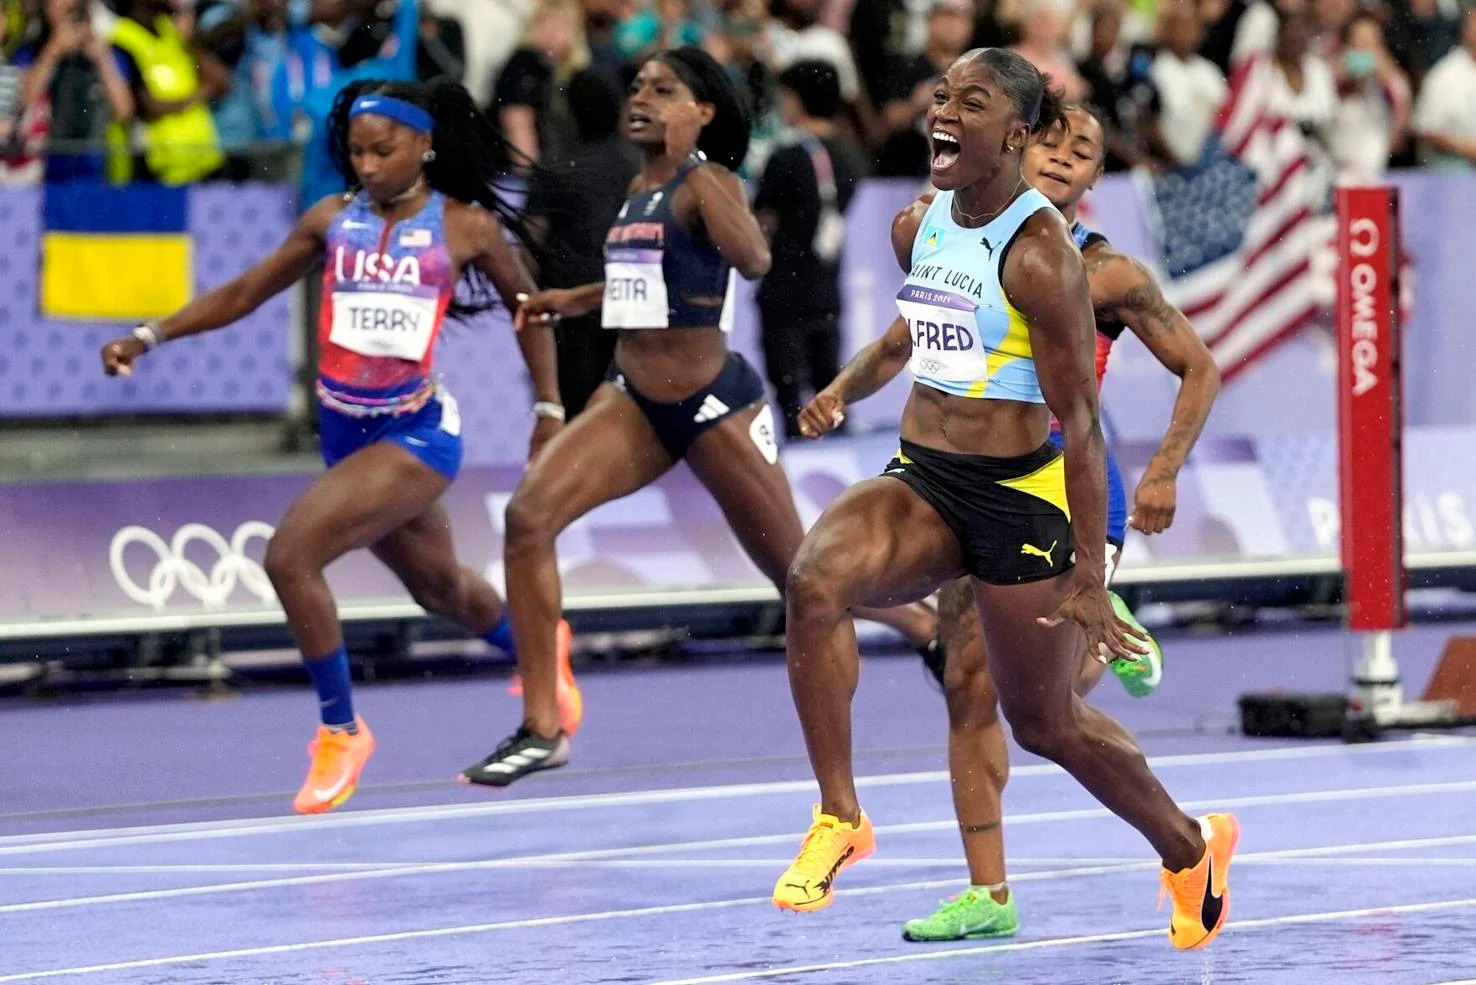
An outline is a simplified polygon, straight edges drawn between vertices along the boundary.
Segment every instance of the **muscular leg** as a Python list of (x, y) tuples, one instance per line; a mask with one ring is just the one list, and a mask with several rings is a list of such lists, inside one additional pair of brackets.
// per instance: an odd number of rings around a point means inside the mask
[(353, 711), (348, 663), (334, 601), (322, 573), (328, 564), (350, 550), (373, 543), (427, 511), (450, 482), (396, 444), (381, 442), (362, 448), (332, 467), (288, 510), (268, 546), (264, 566), (285, 611), (289, 625), (317, 691), (323, 722), (313, 746), (313, 758), (308, 777), (292, 803), (299, 813), (319, 813), (340, 805), (354, 793), (360, 775), (375, 747), (372, 735)]
[(336, 607), (322, 572), (328, 564), (354, 548), (369, 546), (426, 511), (446, 489), (450, 481), (395, 444), (382, 441), (359, 450), (329, 469), (290, 507), (267, 547), (264, 566), (286, 613), (288, 626), (305, 658), (313, 659), (334, 653), (344, 643)]
[(1002, 793), (1008, 779), (1009, 758), (994, 685), (990, 677), (977, 605), (970, 579), (961, 578), (944, 585), (939, 594), (940, 633), (947, 657), (944, 675), (949, 727), (949, 765), (953, 800), (971, 880), (974, 886), (1001, 886), (991, 894), (998, 903), (1007, 899), (1003, 829)]
[(1080, 697), (1084, 697), (1092, 691), (1100, 681), (1107, 668), (1106, 664), (1088, 654), (1084, 654), (1082, 658), (1079, 671), (1073, 683), (1074, 693)]
[(424, 512), (372, 545), (371, 550), (399, 579), (417, 603), (429, 612), (447, 618), (478, 636), (483, 636), (500, 621), (504, 607), (494, 588), (477, 572), (459, 563), (455, 555), (448, 512), (442, 503), (437, 502)]
[(787, 475), (777, 462), (771, 464), (749, 433), (753, 420), (768, 407), (762, 401), (721, 421), (695, 438), (685, 457), (689, 467), (718, 503), (733, 533), (756, 567), (782, 592), (786, 574), (804, 535)]
[(672, 461), (632, 398), (606, 383), (597, 390), (584, 411), (569, 423), (543, 450), (518, 486), (506, 510), (505, 568), (507, 573), (508, 604), (516, 641), (518, 665), (523, 684), (525, 724), (537, 735), (551, 737), (560, 730), (557, 708), (557, 660), (555, 636), (562, 609), (562, 593), (554, 545), (557, 535), (574, 521), (600, 505), (643, 488), (670, 468)]
[(962, 551), (950, 527), (910, 486), (894, 478), (878, 477), (854, 485), (827, 509), (805, 538), (790, 569), (787, 587), (789, 676), (813, 769), (820, 787), (822, 812), (854, 824), (861, 814), (853, 779), (850, 706), (859, 675), (859, 660), (850, 610), (862, 601), (885, 606), (924, 597), (962, 570)]
[(1064, 594), (1070, 573), (1054, 579), (1016, 586), (976, 585), (992, 675), (1005, 716), (1019, 745), (1060, 765), (1105, 806), (1144, 835), (1171, 871), (1193, 867), (1204, 855), (1205, 845), (1198, 822), (1180, 810), (1148, 767), (1145, 758), (1129, 734), (1110, 717), (1084, 703), (1073, 691), (1084, 645), (1078, 628), (1068, 622), (1050, 630), (1037, 625), (1036, 617), (1054, 611)]
[[(699, 436), (688, 451), (687, 463), (717, 501), (737, 539), (755, 565), (783, 594), (789, 568), (804, 536), (789, 480), (780, 463), (769, 463), (748, 432), (753, 420), (764, 410), (762, 402), (729, 417)], [(920, 601), (887, 609), (856, 607), (854, 616), (883, 623), (903, 633), (914, 646), (926, 646), (936, 634), (937, 619), (931, 607)]]

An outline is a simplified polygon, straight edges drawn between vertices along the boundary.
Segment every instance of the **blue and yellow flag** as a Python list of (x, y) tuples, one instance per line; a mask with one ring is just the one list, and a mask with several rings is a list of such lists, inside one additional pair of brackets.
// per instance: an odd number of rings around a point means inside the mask
[(97, 321), (139, 321), (167, 316), (182, 307), (191, 297), (193, 280), (191, 239), (188, 233), (188, 188), (151, 185), (110, 186), (99, 183), (78, 182), (49, 185), (45, 191), (44, 228), (41, 255), (40, 314), (46, 318)]

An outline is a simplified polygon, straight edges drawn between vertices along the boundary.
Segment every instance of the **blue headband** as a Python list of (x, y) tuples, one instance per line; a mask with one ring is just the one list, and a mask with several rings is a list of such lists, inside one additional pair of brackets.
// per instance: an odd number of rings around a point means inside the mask
[(349, 114), (350, 118), (366, 114), (380, 115), (395, 121), (422, 133), (431, 134), (434, 127), (433, 117), (425, 110), (407, 101), (393, 97), (380, 94), (365, 94), (358, 97), (352, 105)]

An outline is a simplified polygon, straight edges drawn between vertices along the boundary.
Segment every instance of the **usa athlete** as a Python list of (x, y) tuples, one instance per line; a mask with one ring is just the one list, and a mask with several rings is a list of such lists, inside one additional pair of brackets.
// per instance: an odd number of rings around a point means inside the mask
[[(167, 341), (225, 327), (295, 283), (325, 257), (317, 394), (322, 454), (328, 469), (287, 512), (267, 548), (265, 565), (318, 694), (322, 722), (310, 749), (311, 766), (293, 807), (304, 814), (328, 811), (350, 798), (376, 743), (367, 725), (353, 710), (348, 654), (323, 569), (348, 551), (366, 546), (397, 575), (418, 604), (509, 650), (512, 636), (502, 602), (490, 584), (454, 557), (449, 517), (439, 499), (459, 472), (463, 448), (456, 402), (433, 375), (434, 347), (447, 314), (458, 317), (489, 309), (498, 297), (510, 310), (535, 287), (503, 232), (522, 228), (493, 185), (509, 163), (510, 147), (461, 86), (444, 81), (429, 85), (364, 81), (339, 93), (330, 121), (330, 145), (352, 191), (323, 199), (304, 215), (287, 241), (270, 257), (161, 322), (145, 324), (101, 349), (108, 375), (129, 375), (140, 356)], [(557, 432), (561, 419), (552, 334), (542, 328), (518, 334), (537, 400), (530, 457)]]

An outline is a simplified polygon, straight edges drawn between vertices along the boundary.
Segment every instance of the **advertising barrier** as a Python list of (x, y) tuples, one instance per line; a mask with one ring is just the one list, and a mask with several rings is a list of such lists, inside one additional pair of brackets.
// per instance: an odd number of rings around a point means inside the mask
[[(0, 620), (5, 636), (47, 635), (73, 620), (108, 620), (119, 628), (205, 626), (215, 621), (280, 622), (280, 615), (260, 562), (274, 526), (312, 475), (263, 475), (0, 486)], [(1150, 539), (1130, 532), (1119, 579), (1127, 585), (1171, 568), (1181, 577), (1210, 577), (1244, 562), (1284, 562), (1289, 570), (1334, 571), (1340, 532), (1336, 445), (1331, 435), (1303, 434), (1207, 439), (1180, 479), (1177, 517), (1170, 531)], [(715, 503), (682, 465), (652, 486), (626, 499), (603, 506), (564, 532), (557, 546), (570, 607), (626, 606), (650, 598), (707, 595), (741, 600), (774, 598), (774, 592), (743, 554)], [(1411, 554), (1459, 559), (1476, 549), (1476, 429), (1415, 429), (1407, 439), (1408, 488), (1403, 528)], [(445, 497), (459, 556), (502, 588), (503, 512), (521, 473), (514, 467), (473, 466), (464, 471)], [(895, 449), (895, 437), (836, 438), (787, 449), (782, 456), (807, 526), (850, 484), (879, 473)], [(408, 605), (408, 596), (370, 553), (358, 550), (328, 568), (328, 579), (342, 607)], [(1131, 489), (1152, 451), (1149, 445), (1127, 444), (1119, 449)]]
[[(124, 620), (117, 625), (208, 624), (211, 617), (281, 622), (259, 560), (272, 527), (312, 477), (308, 475), (263, 475), (0, 486), (0, 626), (9, 635), (44, 632), (72, 621)], [(1277, 347), (1223, 391), (1204, 436), (1180, 479), (1177, 517), (1171, 530), (1152, 539), (1129, 533), (1121, 582), (1212, 578), (1219, 570), (1255, 562), (1268, 571), (1338, 571), (1341, 521), (1337, 432), (1338, 340), (1330, 322)], [(1456, 367), (1466, 364), (1464, 262), (1476, 245), (1476, 181), (1467, 176), (1408, 174), (1397, 177), (1406, 225), (1404, 246), (1415, 257), (1418, 287), (1413, 319), (1404, 326), (1405, 419), (1401, 523), (1407, 555), (1456, 565), (1476, 553), (1476, 390)], [(0, 320), (14, 344), (0, 360), (0, 413), (44, 415), (157, 410), (283, 408), (292, 400), (293, 304), (285, 294), (243, 326), (162, 349), (126, 381), (94, 375), (97, 344), (112, 327), (37, 322), (23, 249), (0, 268)], [(773, 598), (773, 591), (743, 556), (716, 507), (682, 466), (649, 489), (597, 511), (565, 533), (558, 544), (571, 607), (611, 604), (656, 593), (731, 593), (734, 598)], [(521, 473), (531, 423), (529, 394), (514, 336), (504, 317), (491, 316), (446, 331), (438, 361), (461, 407), (468, 465), (448, 496), (458, 553), (501, 584), (502, 510)], [(879, 472), (892, 452), (908, 381), (905, 376), (847, 414), (857, 436), (788, 445), (782, 452), (807, 524), (848, 484)], [(190, 227), (219, 246), (195, 248), (197, 287), (225, 280), (275, 244), (291, 214), (285, 192), (268, 186), (193, 188)], [(1133, 339), (1125, 337), (1114, 352), (1104, 397), (1104, 424), (1132, 488), (1170, 416), (1176, 381)], [(900, 275), (880, 224), (856, 220), (848, 240), (844, 353), (870, 341), (893, 316)], [(410, 606), (398, 583), (365, 552), (333, 564), (328, 576), (343, 606)], [(1104, 180), (1093, 198), (1094, 222), (1125, 252), (1142, 252), (1148, 242), (1132, 182)], [(870, 182), (859, 191), (853, 216), (888, 216), (917, 189), (906, 182)], [(731, 345), (762, 367), (751, 294), (745, 291)], [(2, 189), (0, 207), (5, 229), (25, 247), (25, 189)]]
[[(0, 188), (0, 225), (6, 248), (0, 268), (0, 329), (16, 341), (0, 358), (0, 417), (46, 417), (133, 413), (287, 412), (293, 396), (291, 370), (302, 348), (301, 326), (293, 319), (297, 291), (288, 291), (232, 329), (172, 344), (162, 357), (144, 361), (129, 380), (106, 380), (95, 371), (98, 346), (120, 327), (44, 321), (37, 316), (42, 200), (39, 189)], [(1476, 250), (1476, 175), (1404, 171), (1391, 176), (1403, 201), (1404, 247), (1414, 262), (1413, 316), (1406, 325), (1406, 420), (1415, 426), (1476, 424), (1476, 392), (1463, 374), (1441, 371), (1468, 361), (1465, 327), (1470, 257)], [(464, 409), (470, 462), (511, 465), (526, 449), (528, 386), (506, 316), (497, 315), (449, 328), (437, 360)], [(1247, 434), (1295, 428), (1335, 429), (1335, 346), (1331, 318), (1262, 356), (1226, 388), (1208, 425), (1212, 433)], [(275, 247), (292, 227), (292, 191), (284, 186), (246, 184), (200, 186), (189, 191), (196, 292), (226, 281)], [(850, 209), (843, 274), (846, 300), (843, 357), (877, 337), (896, 314), (895, 295), (902, 280), (888, 238), (890, 219), (920, 188), (913, 181), (873, 180), (862, 183)], [(1147, 440), (1162, 433), (1174, 382), (1133, 338), (1118, 345), (1104, 396), (1105, 418), (1118, 438)], [(1139, 187), (1126, 176), (1108, 175), (1092, 193), (1090, 221), (1126, 253), (1150, 258), (1154, 248)], [(854, 409), (850, 418), (858, 427), (893, 427), (905, 397), (906, 381), (898, 381)], [(745, 285), (731, 344), (758, 367), (763, 367), (751, 285)], [(1334, 257), (1316, 275), (1326, 281), (1329, 308), (1333, 299)], [(1297, 398), (1296, 420), (1289, 422), (1282, 400)]]

